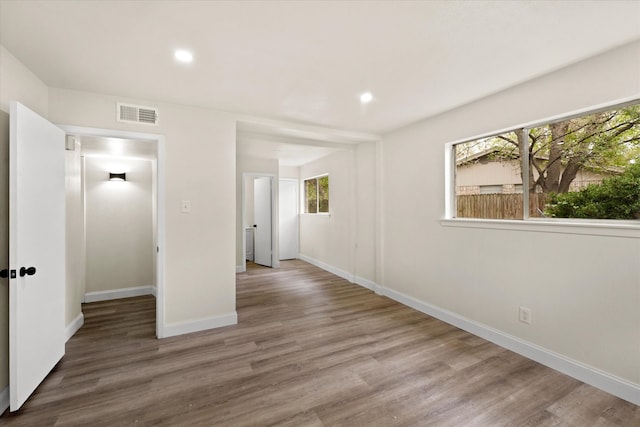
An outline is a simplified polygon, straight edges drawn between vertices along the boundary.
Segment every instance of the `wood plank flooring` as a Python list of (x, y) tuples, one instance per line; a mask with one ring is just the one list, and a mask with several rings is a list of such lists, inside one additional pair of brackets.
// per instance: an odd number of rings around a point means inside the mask
[(640, 408), (430, 317), (339, 278), (301, 261), (286, 261), (279, 270), (251, 266), (246, 273), (236, 275), (239, 325), (160, 340), (155, 340), (155, 300), (148, 296), (83, 305), (85, 324), (67, 344), (65, 357), (19, 412), (0, 416), (1, 426), (117, 426), (140, 425), (184, 426), (499, 426), (640, 426)]

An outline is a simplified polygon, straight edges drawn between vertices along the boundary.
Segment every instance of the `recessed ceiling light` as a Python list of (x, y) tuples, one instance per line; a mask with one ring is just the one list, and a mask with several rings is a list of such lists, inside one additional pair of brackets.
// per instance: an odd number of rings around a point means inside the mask
[(193, 54), (190, 52), (186, 50), (176, 50), (174, 54), (175, 57), (178, 61), (187, 63), (192, 62), (193, 58)]
[(369, 92), (365, 92), (360, 95), (360, 102), (364, 104), (366, 104), (372, 101), (373, 99), (373, 95)]

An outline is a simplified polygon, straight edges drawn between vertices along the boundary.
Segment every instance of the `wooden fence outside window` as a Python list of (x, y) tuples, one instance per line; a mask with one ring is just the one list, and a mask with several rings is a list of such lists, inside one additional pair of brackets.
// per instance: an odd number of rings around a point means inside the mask
[[(456, 200), (457, 212), (456, 217), (462, 218), (503, 219), (523, 219), (523, 194), (503, 194), (497, 193), (494, 194), (457, 195)], [(530, 193), (529, 198), (530, 217), (542, 217), (541, 212), (544, 211), (547, 196), (543, 193)]]

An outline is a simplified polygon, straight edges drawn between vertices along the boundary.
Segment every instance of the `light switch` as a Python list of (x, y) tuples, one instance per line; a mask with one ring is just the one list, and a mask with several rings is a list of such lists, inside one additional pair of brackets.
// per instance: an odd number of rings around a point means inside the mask
[(182, 200), (181, 205), (181, 212), (184, 213), (190, 213), (191, 211), (191, 201), (189, 200)]

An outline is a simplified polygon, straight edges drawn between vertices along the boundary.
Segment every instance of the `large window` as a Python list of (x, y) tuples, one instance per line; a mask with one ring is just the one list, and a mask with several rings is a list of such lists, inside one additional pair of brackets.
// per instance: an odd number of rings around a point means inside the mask
[(329, 176), (327, 175), (311, 178), (304, 180), (305, 208), (304, 213), (329, 213)]
[(453, 154), (455, 161), (455, 218), (521, 219), (530, 217), (604, 219), (640, 219), (640, 102), (542, 124), (453, 145)]

